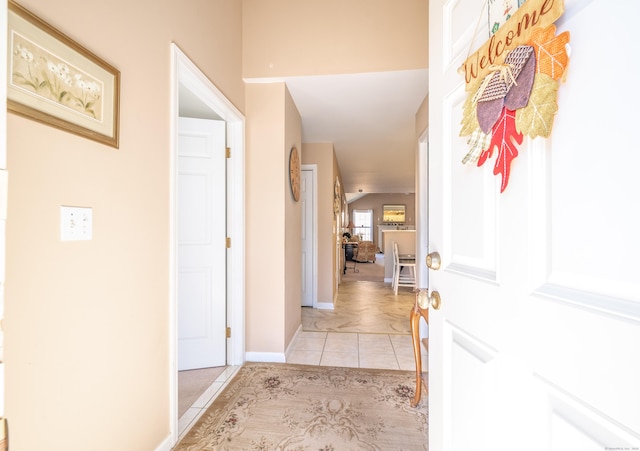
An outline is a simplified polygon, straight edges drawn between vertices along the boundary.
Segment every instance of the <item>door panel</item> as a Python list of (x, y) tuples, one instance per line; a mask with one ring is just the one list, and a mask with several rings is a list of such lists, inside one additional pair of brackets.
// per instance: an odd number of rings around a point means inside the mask
[[(462, 165), (460, 156), (466, 153), (466, 143), (459, 138), (458, 121), (445, 124), (447, 132), (446, 143), (442, 150), (442, 157), (447, 169), (443, 174), (443, 188), (446, 201), (443, 205), (443, 232), (447, 245), (445, 249), (450, 252), (451, 269), (468, 276), (496, 281), (496, 257), (495, 253), (497, 229), (495, 177), (487, 171), (479, 171), (474, 166)], [(459, 85), (455, 87), (451, 96), (445, 100), (444, 107), (449, 118), (461, 117), (463, 104), (466, 96), (463, 86)]]
[(301, 170), (301, 193), (302, 235), (301, 239), (302, 259), (302, 306), (312, 307), (314, 299), (314, 282), (316, 276), (314, 266), (314, 237), (315, 219), (313, 171), (309, 170)]
[(225, 122), (198, 119), (180, 118), (178, 161), (178, 291), (178, 369), (183, 370), (226, 365), (226, 250), (225, 239), (226, 231)]
[[(629, 34), (640, 11), (640, 4), (628, 2), (623, 13), (604, 0), (565, 1), (565, 13), (556, 23), (559, 32), (570, 31), (572, 48), (569, 71), (558, 89), (558, 108), (550, 139), (525, 137), (511, 166), (511, 176), (506, 191), (500, 195), (500, 177), (493, 174), (496, 154), (481, 167), (460, 163), (469, 148), (459, 134), (465, 93), (463, 76), (456, 72), (471, 47), (474, 51), (489, 38), (484, 21), (475, 39), (478, 2), (434, 0), (430, 1), (429, 190), (429, 251), (441, 253), (442, 269), (429, 271), (429, 289), (440, 292), (442, 308), (429, 314), (430, 449), (448, 451), (509, 449), (530, 450), (593, 450), (640, 447), (640, 385), (640, 366), (633, 347), (640, 342), (640, 268), (636, 260), (640, 249), (638, 203), (640, 154), (632, 144), (640, 117), (635, 106), (640, 98), (637, 90), (625, 90), (624, 99), (611, 94), (611, 76), (606, 66), (595, 64), (593, 55), (602, 55), (603, 61), (616, 62), (615, 86), (632, 87), (640, 69), (639, 60), (628, 56), (633, 50)], [(615, 47), (593, 33), (593, 23), (610, 23), (617, 32)]]

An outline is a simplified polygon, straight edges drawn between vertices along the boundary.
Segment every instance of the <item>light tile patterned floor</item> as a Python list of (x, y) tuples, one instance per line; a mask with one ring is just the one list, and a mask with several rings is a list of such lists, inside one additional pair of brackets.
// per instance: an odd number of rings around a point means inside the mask
[[(301, 331), (292, 344), (286, 358), (287, 363), (314, 365), (405, 370), (415, 371), (415, 363), (412, 340), (410, 335), (398, 335), (338, 332)], [(422, 352), (423, 370), (427, 371), (427, 354), (423, 348)]]
[[(390, 285), (383, 282), (361, 281), (344, 281), (340, 286), (334, 310), (322, 310), (302, 308), (302, 328), (289, 347), (286, 357), (286, 363), (314, 365), (404, 370), (415, 371), (415, 362), (409, 324), (409, 315), (414, 303), (414, 293), (409, 289), (401, 290), (394, 296)], [(179, 420), (180, 440), (232, 378), (240, 367), (230, 365), (209, 388)], [(427, 371), (428, 361), (426, 351), (422, 348), (423, 371)]]
[[(286, 358), (287, 363), (293, 363), (315, 365), (407, 370), (415, 371), (415, 362), (409, 324), (410, 313), (415, 301), (413, 290), (403, 288), (395, 296), (390, 285), (383, 282), (363, 281), (344, 281), (340, 286), (334, 310), (302, 309), (302, 331), (298, 333), (288, 350)], [(422, 348), (423, 371), (427, 370), (427, 358), (426, 349)]]
[(213, 383), (179, 419), (178, 422), (179, 440), (183, 438), (196, 421), (206, 410), (211, 404), (217, 396), (233, 377), (240, 368), (240, 366), (228, 366), (216, 379)]

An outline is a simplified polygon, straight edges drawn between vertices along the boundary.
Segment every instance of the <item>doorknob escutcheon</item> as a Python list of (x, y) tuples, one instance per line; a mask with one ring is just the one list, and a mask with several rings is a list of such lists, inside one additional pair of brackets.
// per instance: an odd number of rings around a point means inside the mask
[(441, 263), (441, 258), (439, 253), (437, 252), (432, 252), (427, 255), (426, 259), (426, 263), (427, 267), (433, 270), (437, 270), (440, 269)]

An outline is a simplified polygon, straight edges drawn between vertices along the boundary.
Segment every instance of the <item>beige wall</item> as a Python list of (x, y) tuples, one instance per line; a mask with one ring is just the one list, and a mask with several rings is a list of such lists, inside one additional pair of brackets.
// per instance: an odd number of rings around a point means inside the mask
[(285, 147), (285, 111), (284, 107), (285, 85), (281, 83), (247, 85), (246, 94), (246, 189), (246, 247), (247, 251), (246, 268), (246, 350), (252, 352), (282, 352), (284, 348), (285, 262), (285, 197), (288, 189), (285, 165), (288, 153)]
[[(295, 0), (200, 0), (112, 1), (106, 2), (21, 0), (20, 3), (121, 70), (120, 146), (118, 150), (9, 114), (7, 138), (9, 181), (5, 323), (6, 413), (10, 420), (12, 450), (45, 449), (49, 451), (90, 448), (97, 451), (118, 449), (153, 450), (169, 435), (169, 260), (170, 44), (174, 41), (247, 118), (246, 200), (246, 352), (283, 353), (299, 323), (299, 235), (298, 205), (291, 202), (287, 178), (288, 151), (293, 143), (300, 146), (300, 119), (283, 84), (244, 86), (243, 78), (289, 75), (411, 69), (427, 66), (426, 0), (408, 0), (377, 0), (302, 2)], [(94, 225), (92, 242), (59, 242), (59, 205), (92, 206)], [(319, 282), (330, 276), (332, 289), (322, 293), (322, 302), (335, 295), (336, 223), (331, 216), (329, 251), (330, 272), (319, 272)], [(331, 150), (332, 169), (318, 211), (332, 211), (333, 183), (340, 170)]]
[(301, 214), (300, 203), (294, 201), (290, 188), (288, 171), (290, 150), (294, 145), (301, 152), (301, 118), (284, 83), (247, 84), (246, 96), (247, 114), (246, 178), (247, 182), (246, 231), (247, 263), (246, 268), (246, 349), (250, 356), (261, 355), (260, 360), (271, 353), (282, 355), (301, 323)]
[[(170, 72), (170, 44), (174, 40), (240, 110), (244, 110), (244, 87), (241, 76), (241, 3), (236, 0), (194, 1), (178, 2), (167, 0), (150, 2), (115, 0), (106, 2), (21, 0), (20, 3), (121, 70), (121, 148), (116, 149), (10, 114), (7, 131), (9, 186), (7, 233), (5, 338), (6, 378), (6, 410), (11, 430), (11, 450), (153, 450), (169, 435), (169, 226)], [(93, 240), (86, 242), (59, 242), (59, 207), (63, 205), (93, 207)]]
[(416, 143), (428, 126), (428, 101), (429, 97), (427, 95), (421, 104), (416, 114), (416, 122), (415, 120), (416, 128)]
[(428, 67), (428, 0), (331, 0), (311, 1), (289, 0), (244, 0), (244, 77), (251, 78), (406, 70)]
[[(285, 303), (284, 351), (301, 325), (302, 271), (301, 261), (302, 249), (301, 244), (302, 228), (301, 203), (295, 201), (291, 192), (290, 183), (287, 182), (285, 187), (284, 202), (286, 215), (285, 224), (286, 233), (284, 238), (285, 258), (284, 273), (281, 277), (285, 280)], [(284, 124), (284, 166), (280, 173), (280, 177), (288, 178), (289, 158), (291, 148), (295, 146), (301, 159), (302, 145), (301, 141), (302, 129), (300, 115), (288, 90), (285, 85), (284, 102), (285, 119)]]

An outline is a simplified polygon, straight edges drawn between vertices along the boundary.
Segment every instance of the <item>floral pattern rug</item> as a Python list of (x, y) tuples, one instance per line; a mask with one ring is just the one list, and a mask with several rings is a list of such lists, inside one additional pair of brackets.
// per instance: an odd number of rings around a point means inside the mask
[(234, 378), (176, 447), (174, 451), (197, 450), (317, 450), (321, 451), (366, 450), (428, 450), (428, 420), (427, 397), (423, 395), (421, 402), (415, 409), (410, 406), (415, 387), (415, 373), (408, 371), (313, 366), (271, 363), (246, 363)]

